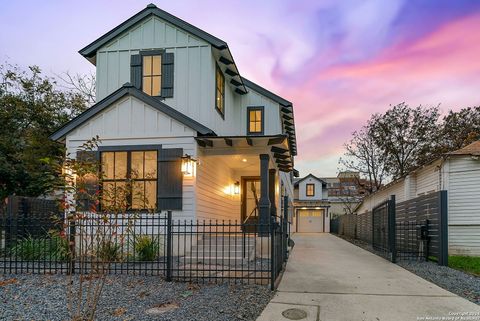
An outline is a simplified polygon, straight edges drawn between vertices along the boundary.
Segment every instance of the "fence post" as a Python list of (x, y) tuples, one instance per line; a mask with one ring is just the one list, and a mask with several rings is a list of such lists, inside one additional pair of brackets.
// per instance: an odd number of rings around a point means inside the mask
[(428, 261), (429, 259), (429, 247), (430, 243), (429, 228), (429, 220), (427, 219), (425, 220), (426, 232), (427, 234), (426, 239), (424, 242), (425, 250), (424, 248), (425, 257), (425, 261)]
[(68, 224), (69, 228), (69, 236), (70, 256), (71, 254), (70, 260), (70, 264), (68, 273), (71, 274), (75, 274), (75, 254), (76, 250), (75, 237), (76, 230), (75, 221), (74, 220), (70, 221), (66, 221), (70, 223)]
[(283, 226), (282, 226), (284, 237), (284, 243), (286, 244), (283, 244), (284, 248), (284, 260), (286, 260), (288, 255), (288, 241), (290, 236), (288, 232), (288, 227), (289, 223), (288, 219), (288, 208), (289, 200), (288, 196), (284, 196), (283, 202), (284, 200), (283, 209), (284, 210), (283, 217)]
[(447, 195), (447, 190), (439, 191), (438, 205), (439, 211), (439, 253), (438, 264), (442, 266), (448, 266), (448, 218)]
[(271, 254), (270, 256), (271, 260), (270, 259), (270, 263), (271, 272), (270, 270), (271, 276), (271, 290), (273, 291), (275, 288), (274, 284), (275, 282), (275, 228), (274, 219), (272, 216), (270, 219), (270, 224), (271, 246), (270, 250)]
[(389, 229), (388, 234), (390, 253), (391, 251), (391, 262), (396, 263), (397, 258), (396, 239), (396, 200), (395, 195), (391, 195), (390, 200), (388, 204), (388, 221)]
[(167, 214), (167, 237), (166, 244), (167, 248), (166, 259), (166, 281), (170, 282), (171, 281), (172, 281), (172, 232), (172, 211), (168, 211)]

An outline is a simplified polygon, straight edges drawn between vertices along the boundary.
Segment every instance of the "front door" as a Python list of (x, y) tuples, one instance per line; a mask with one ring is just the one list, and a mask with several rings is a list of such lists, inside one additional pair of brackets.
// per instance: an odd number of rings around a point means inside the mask
[(242, 177), (242, 181), (241, 198), (242, 199), (241, 214), (242, 224), (254, 224), (258, 222), (258, 214), (259, 216), (258, 208), (258, 204), (260, 197), (260, 177)]

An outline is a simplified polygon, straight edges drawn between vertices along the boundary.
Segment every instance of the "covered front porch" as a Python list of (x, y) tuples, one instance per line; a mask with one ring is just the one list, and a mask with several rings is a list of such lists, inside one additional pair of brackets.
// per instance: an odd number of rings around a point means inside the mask
[(285, 200), (291, 201), (291, 176), (294, 172), (287, 136), (281, 135), (274, 136), (258, 136), (200, 137), (196, 139), (198, 145), (196, 179), (196, 214), (198, 220), (229, 220), (247, 225), (256, 223), (269, 224), (271, 216), (279, 217), (283, 215), (282, 210), (285, 206)]

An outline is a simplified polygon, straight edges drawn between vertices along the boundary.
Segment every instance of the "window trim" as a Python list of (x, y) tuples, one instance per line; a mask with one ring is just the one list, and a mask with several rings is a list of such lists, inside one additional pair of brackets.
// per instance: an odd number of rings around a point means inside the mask
[[(265, 129), (265, 119), (264, 114), (265, 116), (264, 110), (264, 106), (248, 106), (247, 109), (247, 120), (246, 124), (247, 128), (247, 135), (253, 135), (251, 136), (260, 135), (264, 135)], [(251, 132), (250, 129), (250, 111), (256, 111), (259, 110), (261, 111), (261, 131), (259, 132)]]
[[(155, 178), (156, 184), (156, 195), (155, 199), (157, 204), (159, 195), (158, 192), (159, 185), (158, 180), (159, 176), (158, 167), (158, 162), (160, 154), (162, 149), (162, 145), (129, 145), (125, 146), (98, 146), (97, 157), (99, 161), (99, 174), (102, 175), (102, 152), (127, 152), (127, 176), (126, 180), (130, 179), (131, 172), (128, 171), (129, 167), (131, 170), (131, 152), (152, 151), (157, 151), (157, 177)], [(130, 208), (125, 212), (129, 213), (146, 212), (153, 210), (157, 211), (157, 205), (153, 208), (147, 209), (146, 208), (140, 209), (134, 209)], [(97, 187), (101, 194), (103, 186), (103, 178), (100, 185), (99, 183)], [(100, 212), (102, 211), (102, 205), (99, 201), (98, 207)], [(130, 198), (129, 205), (131, 205), (132, 201)], [(148, 180), (152, 181), (155, 179), (150, 179)]]
[[(214, 105), (215, 103), (215, 109), (224, 120), (225, 118), (225, 96), (226, 86), (225, 82), (226, 82), (225, 76), (222, 71), (218, 64), (216, 64), (215, 73), (215, 87), (214, 85), (215, 95), (214, 93), (215, 100)], [(220, 72), (221, 76), (222, 74), (223, 82), (223, 92), (222, 101), (223, 111), (218, 108), (217, 103), (217, 72)]]
[[(153, 50), (148, 50), (140, 51), (139, 54), (141, 58), (141, 80), (140, 87), (142, 92), (151, 97), (161, 98), (165, 98), (162, 96), (163, 72), (163, 65), (165, 50), (162, 50), (157, 49)], [(160, 94), (158, 95), (149, 95), (143, 91), (143, 80), (144, 76), (143, 71), (143, 58), (146, 56), (159, 56), (157, 55), (161, 56), (160, 73)]]
[[(308, 197), (314, 197), (315, 195), (315, 184), (313, 183), (308, 183), (306, 184), (306, 188), (305, 195)], [(312, 186), (312, 194), (309, 194), (308, 189), (309, 186)]]

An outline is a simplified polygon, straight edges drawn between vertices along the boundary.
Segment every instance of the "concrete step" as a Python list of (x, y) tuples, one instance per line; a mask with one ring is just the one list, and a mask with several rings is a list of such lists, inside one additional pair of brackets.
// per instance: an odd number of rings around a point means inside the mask
[(247, 265), (250, 260), (246, 258), (240, 257), (219, 257), (211, 256), (213, 257), (200, 257), (202, 256), (196, 257), (187, 256), (182, 259), (183, 264), (196, 264), (200, 263), (205, 264), (217, 264), (222, 265), (231, 264), (240, 265), (238, 264), (243, 264)]

